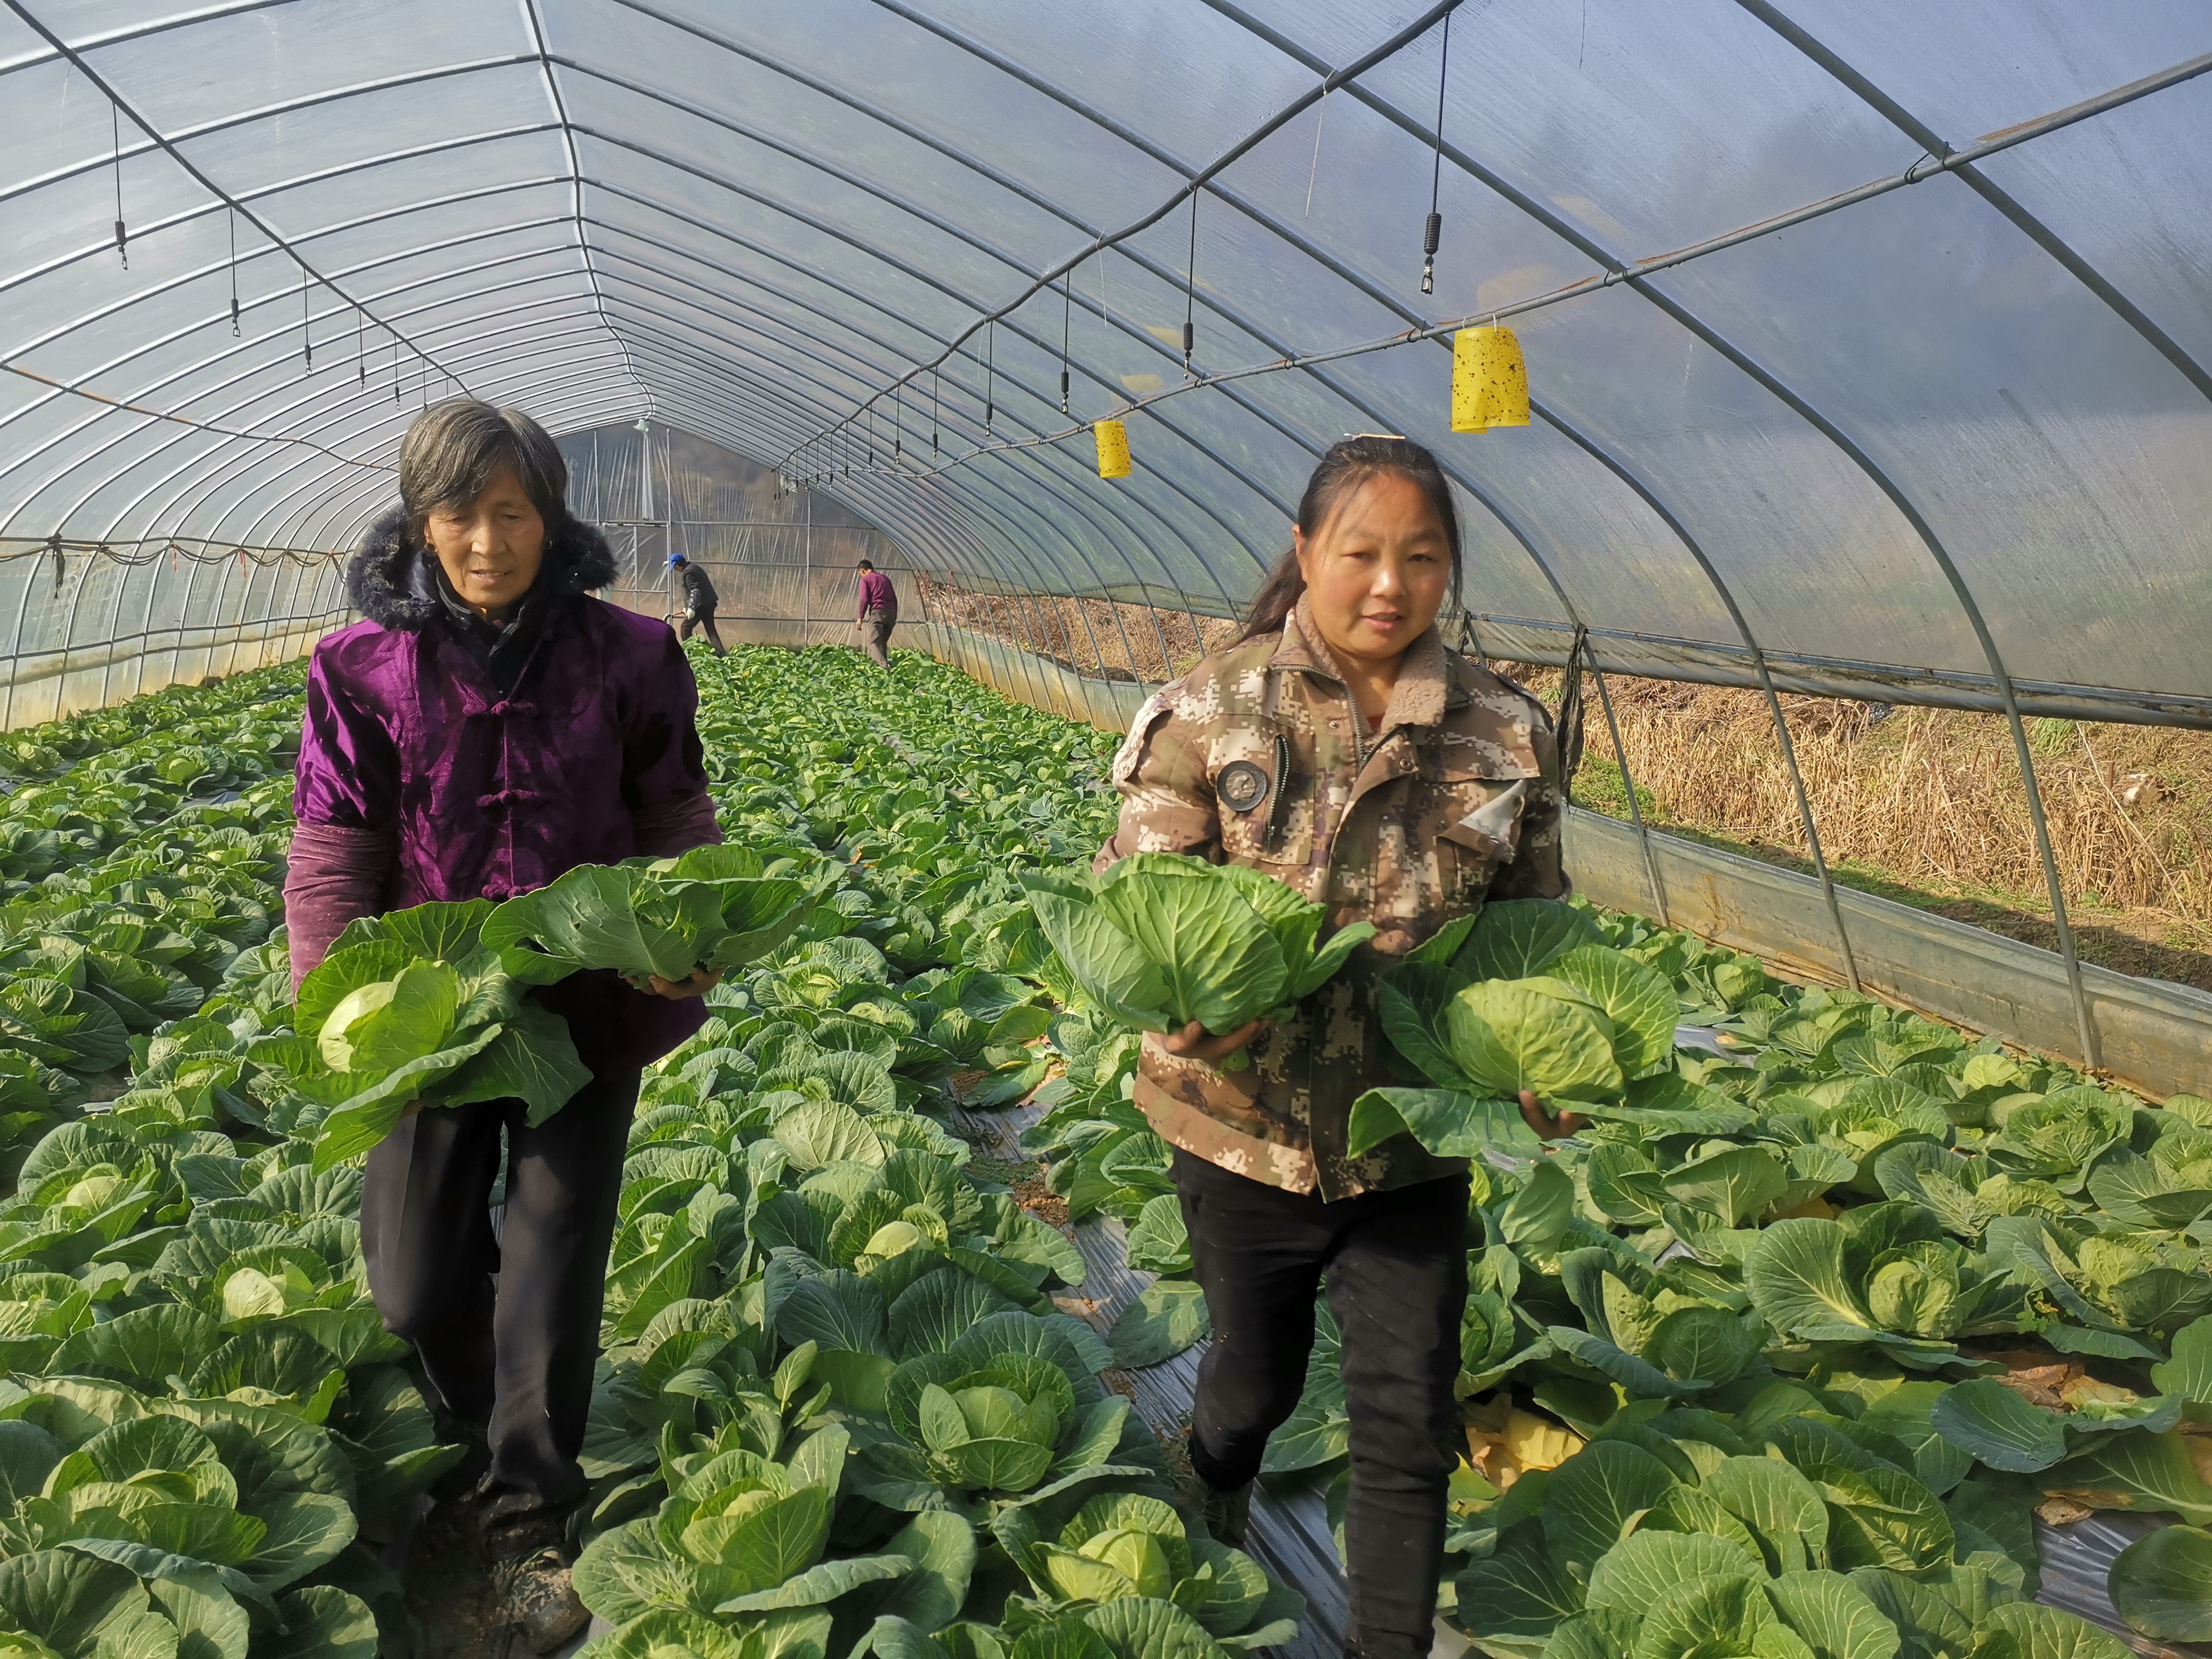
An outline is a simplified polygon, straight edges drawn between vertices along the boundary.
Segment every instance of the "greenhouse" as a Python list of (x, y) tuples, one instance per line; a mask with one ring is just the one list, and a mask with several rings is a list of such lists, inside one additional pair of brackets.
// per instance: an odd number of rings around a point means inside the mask
[[(707, 4), (707, 0), (0, 0), (0, 1654), (82, 1659), (2088, 1659), (2212, 1654), (2212, 12), (2188, 0), (1673, 0)], [(1290, 1312), (1253, 1319), (1210, 1180), (1342, 1220), (1450, 1199), (1399, 1276), (1444, 1310), (1427, 1346), (1375, 1315), (1374, 1245), (1314, 1245)], [(1375, 703), (1318, 572), (1388, 516), (1386, 631)], [(1233, 1483), (1217, 1407), (1269, 1322), (1300, 1337)], [(1378, 1403), (1433, 1350), (1445, 1422), (1411, 1434)], [(1356, 1005), (1364, 1079), (1324, 1103), (1327, 1059)], [(1428, 1529), (1378, 1546), (1396, 1478)], [(1487, 757), (1439, 772), (1422, 731)]]

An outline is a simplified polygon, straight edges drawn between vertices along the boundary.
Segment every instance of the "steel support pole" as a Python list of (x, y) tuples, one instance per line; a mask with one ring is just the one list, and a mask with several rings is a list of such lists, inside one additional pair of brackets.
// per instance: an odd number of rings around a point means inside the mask
[(1652, 894), (1656, 918), (1662, 927), (1672, 927), (1666, 891), (1649, 830), (1639, 807), (1632, 773), (1605, 678), (1584, 645), (1584, 663), (1595, 685), (1621, 776), (1629, 813), (1637, 834)]
[(102, 669), (102, 678), (99, 706), (104, 708), (110, 706), (109, 696), (114, 665), (112, 643), (119, 629), (119, 616), (132, 567), (118, 562), (116, 566), (116, 586), (105, 633), (110, 648)]

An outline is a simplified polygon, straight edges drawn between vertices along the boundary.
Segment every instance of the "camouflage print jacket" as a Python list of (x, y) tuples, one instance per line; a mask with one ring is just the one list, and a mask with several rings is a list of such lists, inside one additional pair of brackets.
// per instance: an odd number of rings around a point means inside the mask
[(1133, 1097), (1159, 1133), (1175, 1145), (1238, 1174), (1329, 1200), (1454, 1174), (1464, 1162), (1436, 1158), (1404, 1135), (1355, 1158), (1345, 1154), (1350, 1106), (1365, 1089), (1391, 1084), (1374, 1001), (1376, 974), (1449, 921), (1492, 897), (1563, 896), (1570, 885), (1561, 866), (1559, 759), (1545, 709), (1524, 691), (1446, 648), (1433, 628), (1407, 648), (1379, 732), (1370, 736), (1304, 602), (1281, 631), (1206, 659), (1142, 706), (1113, 768), (1123, 800), (1116, 832), (1097, 857), (1097, 868), (1137, 851), (1187, 852), (1260, 870), (1329, 907), (1324, 933), (1365, 919), (1378, 931), (1338, 978), (1252, 1044), (1252, 1068), (1231, 1073), (1169, 1054), (1155, 1035), (1145, 1037)]

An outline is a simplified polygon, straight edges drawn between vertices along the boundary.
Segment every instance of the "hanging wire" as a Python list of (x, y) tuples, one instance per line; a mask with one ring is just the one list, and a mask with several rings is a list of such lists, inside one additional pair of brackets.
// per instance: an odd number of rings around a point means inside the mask
[(1198, 216), (1199, 191), (1194, 186), (1191, 199), (1190, 228), (1188, 263), (1187, 266), (1186, 317), (1182, 331), (1182, 346), (1183, 365), (1187, 377), (1192, 373), (1192, 362), (1194, 346), (1194, 272)]
[(402, 381), (399, 341), (395, 333), (392, 343), (392, 354), (393, 361), (392, 375), (393, 394), (395, 404), (402, 403)]
[(1432, 173), (1431, 204), (1425, 223), (1424, 235), (1424, 264), (1420, 291), (1425, 295), (1433, 293), (1433, 262), (1440, 244), (1442, 221), (1439, 207), (1440, 179), (1451, 14), (1448, 12), (1443, 18)]
[(1063, 278), (1063, 335), (1060, 382), (1060, 410), (1064, 415), (1069, 414), (1070, 395), (1069, 349), (1072, 318), (1072, 275)]
[(111, 100), (112, 131), (113, 137), (113, 178), (116, 208), (114, 226), (115, 245), (124, 269), (128, 270), (127, 236), (123, 204), (119, 127), (119, 106)]
[(302, 316), (303, 344), (306, 370), (311, 373), (313, 368), (313, 349), (311, 332), (311, 299), (309, 276), (303, 264), (301, 270)]
[(902, 453), (903, 413), (903, 382), (898, 386), (895, 406), (894, 445), (893, 458), (895, 461), (900, 458)]
[(995, 323), (987, 329), (987, 376), (984, 424), (988, 432), (994, 426), (995, 380), (994, 376)]
[(1328, 91), (1325, 91), (1319, 104), (1315, 140), (1310, 169), (1309, 186), (1304, 206), (1304, 216), (1310, 218), (1321, 149), (1328, 99)]
[(357, 325), (356, 355), (359, 385), (366, 386), (365, 329), (365, 313), (357, 308), (356, 315)]
[(234, 337), (240, 337), (241, 334), (241, 315), (237, 281), (236, 211), (234, 206), (229, 212), (230, 265), (230, 310)]
[(941, 390), (941, 376), (933, 372), (932, 424), (932, 452), (933, 455), (939, 452), (939, 400)]

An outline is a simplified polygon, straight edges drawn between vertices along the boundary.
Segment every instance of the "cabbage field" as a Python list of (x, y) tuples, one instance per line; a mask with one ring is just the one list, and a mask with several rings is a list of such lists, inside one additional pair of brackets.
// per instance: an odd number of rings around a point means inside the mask
[[(2127, 1649), (2068, 1613), (2039, 1605), (2038, 1526), (2106, 1508), (2178, 1517), (2119, 1558), (2112, 1594), (2136, 1629), (2167, 1640), (2212, 1638), (2211, 1102), (2143, 1103), (2065, 1069), (1850, 995), (1771, 982), (1753, 962), (1587, 907), (1498, 906), (1413, 965), (1393, 993), (1406, 1084), (1363, 1102), (1365, 1127), (1478, 1152), (1462, 1354), (1468, 1460), (1454, 1480), (1445, 1615), (1492, 1654), (1572, 1659), (2098, 1659)], [(850, 652), (743, 649), (696, 661), (711, 778), (729, 842), (805, 897), (778, 944), (734, 945), (706, 1027), (647, 1076), (629, 1146), (586, 1466), (592, 1485), (577, 1588), (605, 1626), (599, 1659), (1220, 1659), (1290, 1639), (1302, 1598), (1173, 1507), (1172, 1453), (1134, 1412), (1119, 1369), (1165, 1361), (1205, 1334), (1164, 1145), (1126, 1096), (1143, 1008), (1095, 1000), (1040, 925), (1031, 889), (1071, 910), (1114, 814), (1106, 736), (1008, 702), (945, 669), (902, 654), (888, 678)], [(384, 1334), (364, 1288), (348, 1104), (305, 1054), (277, 921), (301, 677), (295, 667), (160, 695), (0, 740), (0, 1136), (13, 1186), (0, 1225), (0, 1655), (204, 1659), (407, 1653), (408, 1621), (382, 1547), (462, 1449), (440, 1444), (404, 1346)], [(1268, 1449), (1268, 1479), (1340, 1493), (1349, 1432), (1326, 1311), (1304, 1401)], [(1101, 1330), (1054, 1303), (1086, 1274), (1060, 1216), (1115, 1218), (1152, 1285)], [(1587, 1127), (1547, 1149), (1490, 1096), (1564, 1065)], [(1005, 1110), (1044, 1173), (987, 1159), (956, 1130)], [(557, 951), (562, 904), (541, 896), (512, 926)], [(592, 897), (646, 906), (634, 871), (578, 877)], [(1675, 1049), (1676, 1019), (1717, 1031), (1708, 1048)]]

